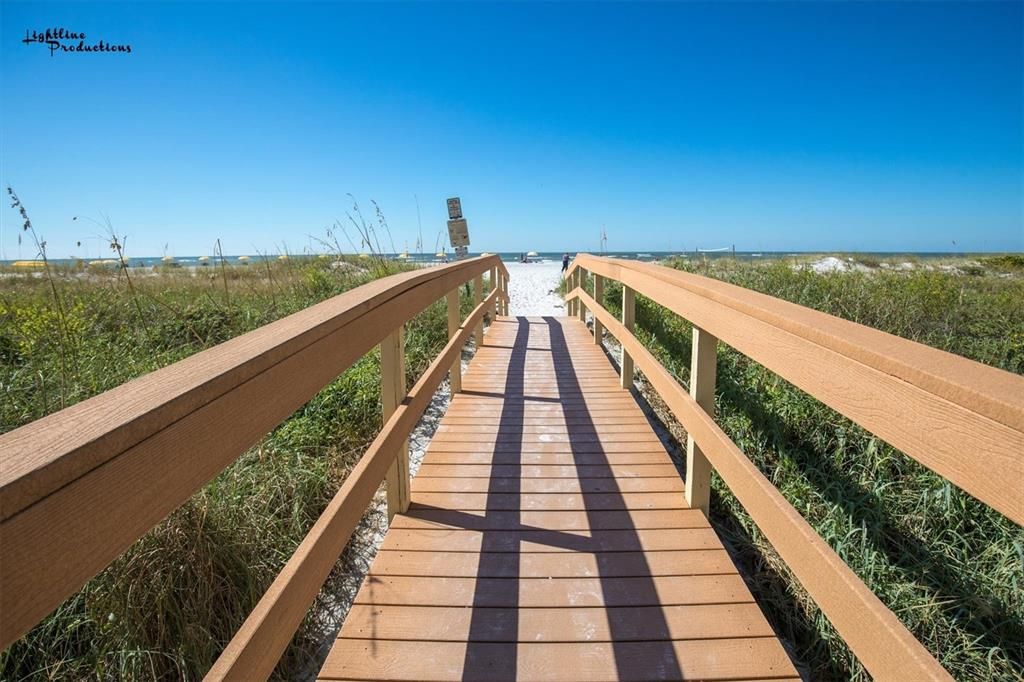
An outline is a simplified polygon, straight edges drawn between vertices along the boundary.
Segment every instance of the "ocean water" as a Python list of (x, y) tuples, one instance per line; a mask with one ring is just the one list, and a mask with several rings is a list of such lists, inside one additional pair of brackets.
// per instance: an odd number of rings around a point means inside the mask
[[(766, 251), (762, 252), (736, 251), (703, 251), (699, 252), (657, 251), (646, 252), (628, 251), (612, 251), (599, 254), (607, 257), (647, 261), (663, 260), (672, 257), (708, 259), (733, 258), (740, 260), (766, 260), (829, 254), (825, 252)], [(969, 253), (937, 252), (858, 252), (858, 255), (871, 256), (883, 259), (893, 259), (904, 256), (918, 259), (967, 257)], [(171, 265), (184, 267), (213, 267), (220, 263), (220, 256), (175, 256)], [(274, 261), (280, 259), (279, 255), (252, 255), (241, 254), (223, 256), (228, 265), (255, 265), (267, 260)], [(126, 257), (130, 266), (147, 268), (164, 264), (163, 257), (159, 256)], [(432, 263), (441, 261), (432, 253), (409, 253), (406, 261), (414, 263)], [(560, 261), (564, 252), (539, 252), (534, 256), (528, 256), (531, 262)], [(528, 252), (497, 252), (504, 262), (519, 262)], [(60, 265), (73, 265), (77, 259), (55, 259), (51, 258), (49, 262)], [(319, 257), (319, 254), (290, 254), (289, 258), (298, 260)], [(11, 266), (16, 260), (0, 260), (0, 266)], [(397, 259), (398, 254), (383, 254), (386, 259)], [(101, 259), (82, 258), (90, 264)], [(109, 265), (116, 266), (116, 261), (106, 259)], [(31, 256), (26, 256), (21, 260), (33, 260)], [(575, 257), (576, 252), (568, 252), (570, 257)], [(453, 261), (453, 254), (448, 253), (448, 259)], [(471, 257), (480, 253), (470, 253)]]

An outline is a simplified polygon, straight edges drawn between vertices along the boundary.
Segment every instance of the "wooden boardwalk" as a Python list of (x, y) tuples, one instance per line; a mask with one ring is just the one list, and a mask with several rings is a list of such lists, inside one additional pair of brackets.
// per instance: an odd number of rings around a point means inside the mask
[[(953, 680), (933, 655), (853, 571), (714, 421), (717, 348), (728, 345), (1018, 524), (1024, 524), (1019, 482), (1024, 475), (1024, 377), (710, 278), (642, 262), (578, 254), (565, 275), (568, 318), (507, 318), (509, 272), (496, 254), (385, 276), (0, 436), (0, 614), (0, 650), (12, 645), (269, 432), (367, 353), (380, 349), (383, 426), (206, 675), (208, 681), (268, 679), (273, 672), (383, 482), (390, 514), (397, 514), (321, 673), (322, 679), (464, 680), (469, 679), (796, 679), (796, 672), (705, 518), (713, 470), (873, 679)], [(622, 345), (625, 383), (638, 371), (687, 433), (687, 486), (582, 320), (589, 313), (599, 340), (605, 331)], [(690, 387), (684, 388), (632, 331), (639, 295), (692, 324)], [(458, 386), (460, 353), (471, 337), (485, 337), (415, 479), (410, 480), (405, 442), (446, 376)], [(448, 304), (448, 342), (410, 388), (405, 385), (403, 326), (439, 300)], [(622, 286), (621, 318), (605, 307), (604, 285)], [(464, 317), (462, 287), (472, 285), (474, 308)], [(484, 315), (499, 318), (483, 336)]]
[(490, 327), (412, 483), (412, 503), (408, 513), (396, 516), (323, 668), (319, 679), (456, 680), (484, 679), (631, 680), (666, 679), (796, 679), (796, 671), (701, 510), (687, 508), (680, 475), (630, 393), (620, 388), (617, 373), (582, 323), (572, 318), (502, 318)]

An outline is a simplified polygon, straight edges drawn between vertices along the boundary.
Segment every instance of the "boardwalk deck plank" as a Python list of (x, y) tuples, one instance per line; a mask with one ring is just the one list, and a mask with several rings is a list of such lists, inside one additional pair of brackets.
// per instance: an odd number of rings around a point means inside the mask
[(396, 515), (320, 674), (320, 679), (445, 680), (506, 679), (599, 680), (660, 679), (796, 679), (797, 673), (703, 513), (687, 507), (679, 473), (631, 394), (621, 389), (613, 368), (582, 323), (571, 318), (498, 318), (478, 350), (412, 484), (412, 504), (407, 513)]

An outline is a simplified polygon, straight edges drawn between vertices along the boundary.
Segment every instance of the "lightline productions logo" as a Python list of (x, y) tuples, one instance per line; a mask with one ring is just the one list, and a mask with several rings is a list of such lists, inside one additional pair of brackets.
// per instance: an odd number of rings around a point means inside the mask
[(27, 45), (37, 43), (48, 47), (51, 58), (57, 53), (116, 53), (129, 54), (133, 51), (131, 44), (112, 44), (102, 40), (95, 42), (88, 42), (87, 34), (70, 31), (64, 28), (53, 28), (40, 32), (26, 30), (25, 38), (21, 42)]

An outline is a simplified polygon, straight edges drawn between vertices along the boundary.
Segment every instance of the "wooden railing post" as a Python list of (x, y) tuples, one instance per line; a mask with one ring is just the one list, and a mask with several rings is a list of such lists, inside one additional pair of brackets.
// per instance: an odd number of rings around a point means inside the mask
[[(457, 335), (461, 326), (460, 299), (459, 287), (458, 287), (447, 294), (447, 312), (448, 332), (449, 340)], [(461, 392), (462, 388), (461, 379), (461, 352), (452, 365), (449, 373), (450, 381), (450, 389), (452, 394)]]
[[(498, 272), (497, 289), (503, 294), (505, 290), (505, 276), (500, 271)], [(497, 314), (502, 316), (507, 314), (505, 307), (505, 302), (500, 297), (496, 304), (497, 306)]]
[[(381, 343), (381, 388), (383, 421), (385, 424), (406, 396), (404, 349), (404, 325), (387, 336)], [(406, 439), (398, 449), (386, 477), (388, 517), (390, 521), (395, 514), (406, 512), (410, 503), (410, 478), (408, 443)]]
[[(622, 290), (622, 325), (631, 332), (634, 330), (635, 320), (635, 291), (630, 287), (623, 285)], [(625, 389), (632, 389), (634, 374), (634, 365), (633, 358), (622, 344), (621, 349), (620, 374), (620, 386)]]
[[(580, 321), (584, 323), (586, 322), (586, 307), (581, 300), (577, 299), (576, 308), (576, 314)], [(581, 268), (577, 268), (577, 281), (576, 286), (582, 289), (585, 289), (586, 277), (586, 271)]]
[[(568, 276), (566, 285), (567, 293), (569, 293), (573, 290), (576, 277), (576, 271), (572, 270)], [(575, 299), (570, 299), (566, 301), (566, 311), (568, 316), (571, 317), (575, 315)]]
[[(604, 279), (601, 275), (594, 274), (594, 299), (598, 305), (603, 305), (604, 287)], [(601, 322), (594, 315), (593, 320), (593, 325), (594, 343), (601, 347), (603, 340), (603, 334)]]
[[(715, 410), (714, 398), (716, 378), (717, 338), (694, 325), (693, 329), (691, 367), (689, 387), (690, 394), (701, 408), (713, 418)], [(687, 434), (687, 459), (685, 488), (686, 500), (691, 508), (699, 508), (708, 516), (709, 510), (711, 465), (691, 435)]]
[(501, 277), (502, 292), (503, 296), (502, 303), (502, 313), (505, 317), (509, 315), (509, 307), (508, 290), (509, 278), (507, 274), (502, 274)]
[[(474, 308), (482, 302), (483, 298), (483, 274), (476, 276), (474, 280), (473, 298)], [(475, 342), (478, 349), (483, 343), (483, 330), (484, 326), (483, 317), (481, 316), (474, 329)]]
[[(491, 267), (489, 275), (489, 285), (491, 290), (498, 290), (498, 271), (497, 267)], [(496, 297), (491, 306), (489, 313), (490, 318), (490, 322), (492, 325), (497, 314), (498, 308), (498, 301)]]

